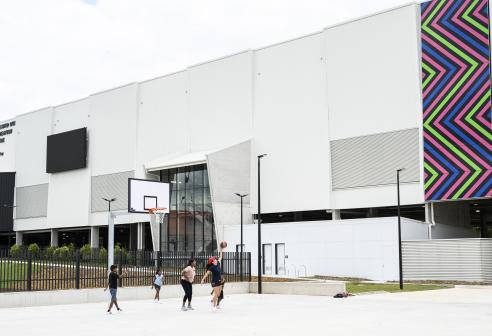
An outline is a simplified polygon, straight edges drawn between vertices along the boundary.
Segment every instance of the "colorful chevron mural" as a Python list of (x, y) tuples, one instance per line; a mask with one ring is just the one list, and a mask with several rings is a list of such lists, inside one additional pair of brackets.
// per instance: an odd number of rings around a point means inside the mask
[(475, 198), (492, 196), (492, 134), (489, 21), (489, 0), (434, 0), (421, 4), (422, 73), (423, 113), (425, 200), (446, 200)]

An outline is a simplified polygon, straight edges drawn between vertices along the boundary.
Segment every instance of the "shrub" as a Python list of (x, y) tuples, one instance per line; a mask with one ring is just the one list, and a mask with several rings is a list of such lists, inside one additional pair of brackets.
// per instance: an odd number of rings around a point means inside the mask
[(44, 252), (47, 257), (53, 257), (55, 253), (56, 248), (51, 246), (46, 248), (45, 248)]
[(102, 259), (106, 259), (108, 255), (107, 254), (107, 250), (103, 247), (101, 247), (99, 251), (99, 258)]
[(70, 251), (68, 247), (67, 246), (64, 246), (56, 248), (54, 252), (54, 256), (60, 258), (66, 258), (70, 255)]
[(35, 243), (28, 245), (28, 252), (29, 252), (33, 255), (37, 255), (39, 254), (40, 250), (39, 246)]
[(73, 255), (75, 251), (75, 245), (72, 243), (71, 243), (67, 245), (66, 246), (69, 252), (69, 254)]
[(22, 245), (15, 244), (10, 248), (10, 252), (13, 257), (17, 257), (21, 255), (23, 251), (23, 249)]
[(86, 258), (90, 257), (92, 253), (92, 249), (90, 245), (91, 244), (84, 244), (80, 249), (80, 256), (81, 254), (82, 258)]

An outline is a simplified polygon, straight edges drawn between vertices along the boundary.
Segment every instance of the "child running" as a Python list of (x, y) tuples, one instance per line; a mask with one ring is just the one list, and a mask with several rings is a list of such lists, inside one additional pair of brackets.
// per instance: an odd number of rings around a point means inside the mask
[(107, 312), (110, 314), (112, 314), (111, 310), (114, 304), (116, 307), (118, 312), (123, 310), (118, 306), (117, 299), (117, 294), (118, 280), (124, 276), (126, 275), (126, 273), (122, 274), (118, 274), (118, 270), (116, 265), (111, 265), (110, 268), (110, 272), (108, 276), (108, 283), (104, 290), (105, 291), (109, 288), (111, 299)]
[(218, 299), (220, 295), (222, 288), (222, 278), (221, 274), (220, 263), (222, 260), (222, 249), (219, 254), (219, 258), (211, 257), (208, 262), (207, 270), (200, 283), (203, 284), (207, 277), (212, 274), (211, 285), (213, 289), (212, 308), (214, 311), (218, 309)]
[(157, 270), (155, 275), (153, 284), (151, 288), (155, 288), (156, 292), (154, 299), (154, 302), (159, 303), (160, 299), (160, 290), (163, 284), (163, 279), (164, 277), (161, 271), (159, 270)]
[[(192, 295), (192, 286), (196, 272), (196, 262), (194, 259), (190, 259), (187, 265), (181, 273), (181, 284), (183, 288), (185, 293), (182, 304), (181, 310), (184, 311), (190, 310), (194, 310), (191, 305)], [(188, 305), (189, 306), (185, 307), (186, 301), (188, 301)]]

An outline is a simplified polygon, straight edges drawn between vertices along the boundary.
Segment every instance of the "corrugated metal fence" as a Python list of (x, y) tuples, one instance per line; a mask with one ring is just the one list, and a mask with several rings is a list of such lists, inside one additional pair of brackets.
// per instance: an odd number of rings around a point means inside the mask
[(492, 239), (471, 238), (467, 239), (444, 239), (413, 241), (402, 241), (403, 271), (403, 277), (407, 280), (450, 280), (465, 281), (492, 282)]

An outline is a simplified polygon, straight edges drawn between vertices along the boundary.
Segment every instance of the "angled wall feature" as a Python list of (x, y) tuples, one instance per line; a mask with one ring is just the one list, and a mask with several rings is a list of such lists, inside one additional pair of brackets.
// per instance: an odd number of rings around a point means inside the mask
[(492, 196), (492, 166), (491, 95), (489, 22), (489, 5), (488, 0), (467, 1), (463, 0), (448, 1), (444, 0), (435, 0), (421, 4), (422, 76), (424, 157), (425, 197), (426, 201), (478, 198)]
[(241, 220), (240, 198), (234, 193), (247, 194), (249, 195), (243, 199), (243, 222), (249, 225), (252, 221), (250, 210), (250, 189), (251, 173), (250, 169), (251, 147), (251, 141), (247, 141), (207, 155), (207, 162), (213, 208), (214, 218), (217, 240), (219, 241), (223, 239), (224, 226), (234, 224), (239, 225)]

